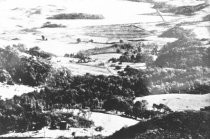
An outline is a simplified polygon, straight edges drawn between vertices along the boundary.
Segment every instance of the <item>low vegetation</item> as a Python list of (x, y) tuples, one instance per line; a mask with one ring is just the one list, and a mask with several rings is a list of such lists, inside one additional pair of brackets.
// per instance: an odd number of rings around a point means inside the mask
[(103, 19), (104, 18), (103, 15), (88, 14), (84, 13), (71, 13), (65, 14), (67, 13), (63, 13), (61, 14), (57, 14), (47, 18), (48, 19), (55, 19), (59, 20), (66, 19)]

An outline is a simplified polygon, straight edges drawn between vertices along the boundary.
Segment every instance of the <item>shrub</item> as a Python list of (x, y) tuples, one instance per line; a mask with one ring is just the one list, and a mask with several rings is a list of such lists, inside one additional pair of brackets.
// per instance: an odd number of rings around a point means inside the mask
[(81, 39), (79, 38), (77, 38), (77, 43), (80, 43), (81, 41)]
[(94, 122), (81, 117), (78, 117), (77, 121), (79, 126), (79, 127), (84, 128), (90, 128), (93, 124), (94, 126)]
[(124, 41), (122, 40), (118, 41), (121, 43), (124, 43)]
[(88, 41), (92, 43), (95, 41), (92, 39), (90, 40)]
[(118, 60), (116, 58), (112, 58), (107, 61), (110, 62), (116, 63)]
[(70, 57), (70, 54), (65, 54), (64, 57)]

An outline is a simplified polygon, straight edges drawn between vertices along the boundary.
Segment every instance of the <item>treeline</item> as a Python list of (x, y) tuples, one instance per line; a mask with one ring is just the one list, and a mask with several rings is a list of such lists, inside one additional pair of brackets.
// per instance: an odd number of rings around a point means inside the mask
[(202, 43), (192, 35), (190, 34), (191, 32), (187, 30), (183, 30), (182, 28), (175, 27), (171, 29), (170, 29), (161, 35), (164, 36), (169, 36), (174, 37), (179, 36), (179, 39), (171, 43), (169, 43), (163, 46), (158, 55), (158, 57), (154, 63), (155, 66), (164, 67), (184, 69), (199, 66), (209, 67), (210, 55), (210, 48), (208, 48), (204, 47)]
[(77, 128), (81, 127), (84, 128), (88, 128), (95, 124), (92, 121), (88, 120), (84, 117), (76, 115), (76, 116), (71, 113), (63, 113), (48, 111), (50, 112), (44, 112), (42, 108), (43, 108), (44, 101), (40, 99), (36, 100), (34, 95), (37, 93), (28, 93), (30, 94), (25, 94), (19, 97), (14, 95), (13, 99), (4, 100), (0, 99), (0, 135), (3, 134), (7, 133), (10, 131), (18, 132), (35, 131), (40, 130), (44, 127), (47, 126), (51, 129), (57, 129), (61, 125), (61, 121), (66, 121), (70, 127), (74, 127)]
[[(125, 71), (121, 72), (121, 76), (106, 76), (100, 75), (98, 76), (87, 74), (83, 76), (71, 76), (68, 70), (64, 69), (63, 70), (55, 71), (51, 76), (46, 83), (46, 87), (39, 92), (36, 91), (19, 96), (15, 96), (11, 99), (5, 100), (0, 100), (0, 128), (1, 134), (11, 131), (22, 132), (30, 130), (38, 130), (45, 126), (50, 125), (50, 127), (56, 127), (56, 124), (63, 120), (67, 120), (66, 116), (60, 115), (54, 116), (51, 114), (42, 113), (45, 111), (50, 111), (58, 109), (66, 108), (68, 109), (72, 108), (83, 109), (81, 108), (99, 109), (114, 110), (126, 113), (126, 115), (134, 115), (128, 110), (132, 111), (132, 100), (137, 96), (147, 95), (149, 92), (147, 89), (147, 83), (143, 73), (139, 71), (131, 69), (128, 66)], [(84, 127), (90, 127), (93, 123), (83, 118), (78, 117), (76, 121), (68, 121), (73, 127), (75, 124)], [(113, 103), (113, 99), (117, 99), (117, 101)]]
[[(100, 109), (104, 108), (104, 102), (110, 100), (115, 96), (116, 99), (120, 98), (121, 100), (131, 102), (136, 97), (147, 95), (149, 94), (148, 87), (148, 82), (143, 72), (127, 67), (125, 70), (119, 73), (122, 76), (115, 76), (93, 75), (87, 74), (83, 76), (72, 76), (67, 69), (63, 69), (58, 71), (55, 71), (47, 81), (47, 86), (38, 93), (37, 92), (37, 97), (42, 99), (45, 101), (47, 110), (59, 105), (61, 107), (73, 107), (78, 105), (82, 108)], [(114, 110), (118, 107), (112, 106)]]

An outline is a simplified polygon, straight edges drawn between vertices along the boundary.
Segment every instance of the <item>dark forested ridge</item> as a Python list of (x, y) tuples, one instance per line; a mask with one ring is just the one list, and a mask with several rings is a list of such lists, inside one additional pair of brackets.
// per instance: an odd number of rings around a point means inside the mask
[(109, 137), (105, 138), (108, 139), (146, 139), (144, 138), (153, 139), (155, 138), (160, 139), (181, 139), (179, 138), (188, 139), (190, 138), (195, 139), (208, 139), (210, 136), (210, 114), (209, 110), (204, 110), (197, 112), (197, 111), (175, 112), (161, 117), (157, 117), (147, 121), (143, 122), (141, 122), (133, 126), (127, 128), (123, 128), (115, 133)]

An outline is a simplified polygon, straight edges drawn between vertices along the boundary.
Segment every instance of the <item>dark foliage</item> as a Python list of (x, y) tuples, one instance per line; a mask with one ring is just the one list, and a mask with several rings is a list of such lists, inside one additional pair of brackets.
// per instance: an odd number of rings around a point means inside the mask
[(127, 128), (123, 128), (115, 133), (109, 137), (106, 138), (109, 139), (135, 139), (152, 138), (165, 139), (172, 138), (177, 139), (182, 138), (186, 139), (190, 138), (195, 139), (199, 138), (206, 139), (210, 137), (210, 113), (206, 111), (200, 111), (196, 112), (192, 111), (187, 111), (185, 112), (175, 112), (161, 117), (157, 117), (147, 121), (143, 122), (141, 122), (133, 126)]
[(193, 88), (191, 88), (184, 93), (193, 94), (205, 94), (209, 93), (210, 87), (210, 85), (208, 84), (198, 84), (198, 83), (194, 85)]
[[(55, 75), (57, 76), (51, 76), (55, 78), (54, 79), (50, 79), (49, 82), (48, 87), (41, 91), (41, 94), (45, 95), (46, 100), (45, 100), (48, 105), (61, 104), (68, 104), (72, 105), (77, 104), (82, 104), (83, 107), (88, 107), (92, 108), (101, 107), (100, 104), (114, 95), (122, 97), (126, 97), (132, 99), (136, 96), (141, 96), (146, 95), (150, 92), (148, 92), (146, 79), (143, 74), (139, 71), (138, 70), (138, 74), (130, 76), (124, 74), (124, 76), (116, 77), (118, 76), (106, 76), (100, 75), (98, 76), (87, 74), (83, 76), (76, 76), (68, 77), (71, 75), (64, 73), (59, 73)], [(67, 76), (62, 76), (64, 75), (69, 75)]]
[(201, 44), (198, 40), (191, 38), (183, 38), (171, 43), (169, 43), (162, 48), (159, 53), (159, 55), (155, 62), (153, 63), (157, 66), (164, 67), (179, 68), (184, 68), (198, 66), (206, 66), (207, 64), (208, 63), (203, 61), (209, 61), (203, 58), (206, 56), (206, 48), (202, 47), (198, 47), (202, 45)]
[(17, 83), (22, 83), (28, 85), (35, 86), (44, 83), (47, 76), (51, 69), (51, 65), (46, 61), (41, 58), (35, 57), (27, 57), (20, 54), (21, 52), (15, 48), (13, 47), (7, 47), (4, 49), (0, 49), (0, 67), (1, 67), (7, 71), (10, 75), (13, 81)]
[(14, 96), (13, 98), (8, 100), (4, 100), (0, 99), (0, 134), (4, 134), (10, 131), (20, 132), (31, 131), (41, 130), (44, 126), (50, 125), (50, 129), (55, 129), (59, 127), (61, 122), (61, 121), (65, 121), (72, 127), (78, 127), (87, 128), (91, 127), (94, 123), (92, 121), (88, 120), (83, 117), (75, 116), (71, 113), (62, 113), (42, 112), (45, 105), (45, 104), (44, 100), (39, 98), (39, 94), (37, 92), (33, 92), (31, 93), (25, 94), (19, 97), (18, 96)]
[(174, 8), (174, 12), (175, 14), (184, 15), (188, 15), (188, 16), (196, 14), (194, 13), (198, 11), (199, 11), (209, 6), (210, 5), (208, 5), (204, 3), (201, 4), (200, 4), (193, 6), (182, 6)]
[(24, 58), (26, 57), (22, 58), (19, 64), (15, 67), (14, 67), (12, 71), (9, 70), (10, 73), (12, 77), (15, 82), (21, 83), (32, 86), (36, 86), (41, 84), (45, 82), (46, 78), (48, 75), (51, 69), (51, 66), (47, 63), (46, 62), (41, 60), (42, 59), (37, 59), (37, 60), (31, 57), (29, 58)]
[(13, 81), (9, 73), (4, 69), (0, 69), (0, 82), (9, 84), (13, 84)]

